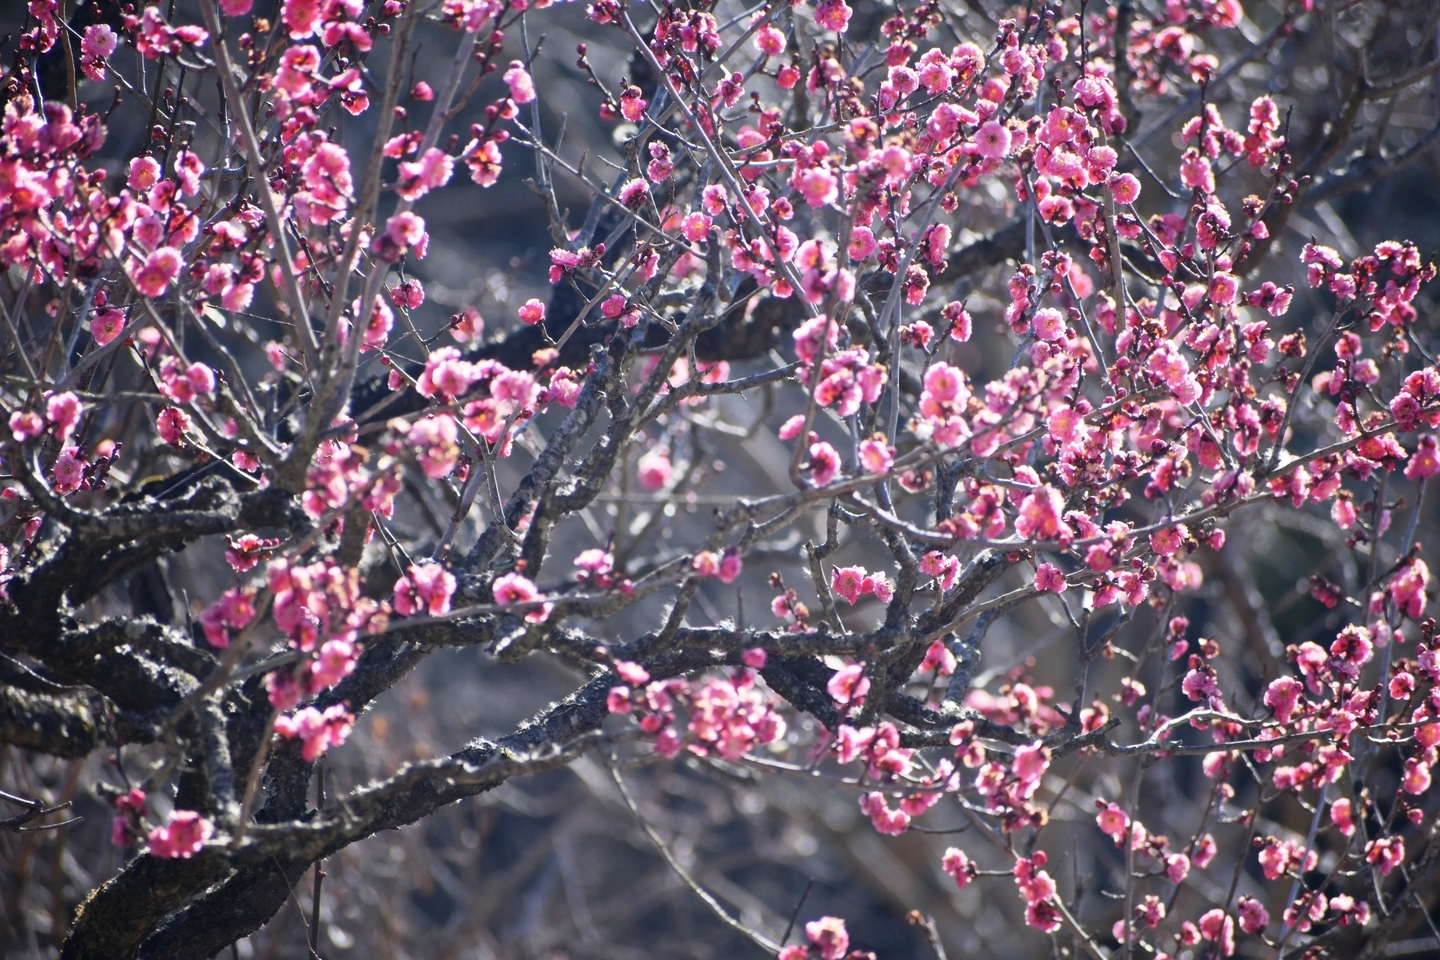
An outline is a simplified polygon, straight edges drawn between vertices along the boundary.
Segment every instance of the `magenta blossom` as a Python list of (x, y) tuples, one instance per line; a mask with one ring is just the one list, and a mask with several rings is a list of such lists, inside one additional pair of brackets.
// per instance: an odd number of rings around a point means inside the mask
[(864, 674), (864, 664), (853, 664), (836, 671), (827, 684), (827, 690), (834, 701), (841, 706), (862, 702), (870, 687), (870, 681)]
[(536, 99), (536, 90), (532, 77), (520, 61), (511, 61), (508, 68), (502, 76), (509, 89), (511, 98), (518, 104), (528, 104)]
[(344, 743), (353, 727), (354, 718), (342, 704), (336, 704), (322, 712), (313, 707), (308, 707), (291, 716), (276, 718), (275, 725), (276, 734), (288, 739), (300, 739), (302, 743), (301, 753), (305, 760), (313, 762), (330, 748)]
[[(492, 588), (496, 603), (502, 606), (514, 604), (533, 604), (542, 597), (534, 583), (521, 574), (512, 572), (496, 578)], [(525, 620), (536, 623), (545, 622), (554, 606), (548, 602), (534, 606), (525, 616)]]
[(422, 612), (434, 617), (442, 616), (450, 611), (451, 598), (456, 586), (455, 576), (435, 562), (409, 566), (406, 575), (397, 580), (394, 589), (394, 603), (396, 612), (406, 616)]
[(213, 823), (193, 810), (175, 810), (166, 826), (153, 828), (146, 836), (148, 851), (152, 856), (169, 859), (189, 859), (199, 852), (203, 845), (213, 834)]

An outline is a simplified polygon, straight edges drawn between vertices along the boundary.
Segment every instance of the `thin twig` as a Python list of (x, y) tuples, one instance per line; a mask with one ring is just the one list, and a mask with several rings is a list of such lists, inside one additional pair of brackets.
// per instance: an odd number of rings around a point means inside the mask
[(678, 861), (663, 840), (640, 811), (617, 769), (614, 758), (608, 751), (605, 757), (606, 765), (626, 804), (646, 834), (655, 845), (669, 866), (680, 878), (725, 924), (743, 935), (772, 955), (778, 954), (781, 945), (763, 934), (752, 929), (733, 917), (715, 898), (692, 877)]

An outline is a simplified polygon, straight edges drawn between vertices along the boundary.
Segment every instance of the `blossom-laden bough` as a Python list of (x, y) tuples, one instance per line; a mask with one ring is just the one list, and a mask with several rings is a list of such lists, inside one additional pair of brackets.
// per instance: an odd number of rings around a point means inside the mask
[[(553, 12), (524, 0), (282, 0), (268, 19), (243, 0), (161, 4), (33, 0), (4, 76), (0, 211), (5, 336), (0, 740), (66, 758), (112, 750), (113, 841), (136, 853), (78, 909), (61, 956), (209, 956), (266, 923), (310, 865), (363, 838), (586, 753), (706, 757), (851, 789), (880, 834), (902, 835), (947, 811), (974, 831), (935, 862), (956, 884), (1013, 883), (1027, 924), (1093, 956), (1316, 955), (1365, 929), (1367, 957), (1416, 921), (1440, 858), (1430, 774), (1440, 748), (1440, 652), (1420, 531), (1425, 484), (1439, 471), (1440, 384), (1426, 254), (1412, 241), (1290, 243), (1301, 211), (1319, 208), (1420, 158), (1439, 130), (1391, 139), (1391, 121), (1420, 117), (1433, 60), (1375, 78), (1368, 46), (1421, 25), (1410, 5), (1174, 0), (1161, 4), (764, 3), (756, 7), (593, 0), (585, 29), (630, 51), (633, 76), (613, 84), (578, 53), (624, 156), (600, 171), (546, 136), (530, 32)], [(518, 728), (308, 807), (316, 761), (343, 747), (364, 711), (437, 648), (478, 647), (502, 661), (555, 655), (581, 671), (577, 689)], [(430, 203), (466, 180), (491, 189), (518, 166), (529, 175), (550, 224), (549, 295), (487, 322), (469, 303), (436, 330), (425, 312)], [(1349, 560), (1313, 575), (1314, 625), (1285, 647), (1242, 584), (1237, 605), (1255, 633), (1209, 639), (1184, 613), (1211, 569), (1235, 570), (1228, 519), (1280, 513), (1326, 527)], [(1037, 679), (1034, 661), (976, 676), (990, 625), (1033, 608), (1050, 611), (1075, 649), (1068, 692)], [(714, 438), (772, 430), (789, 463), (688, 526), (663, 509), (717, 483)], [(1246, 85), (1252, 68), (1322, 42), (1360, 64), (1330, 85), (1326, 117)], [(1099, 902), (1056, 873), (1046, 827), (1078, 807), (1124, 863)], [(119, 588), (166, 556), (209, 547), (228, 564), (211, 595), (127, 610)], [(1211, 785), (1194, 821), (1158, 831), (1142, 790), (1193, 756)], [(804, 941), (751, 931), (785, 960), (857, 958), (843, 919), (804, 922)], [(732, 583), (772, 601), (707, 626), (697, 601)], [(655, 509), (606, 531), (590, 510), (634, 481)], [(111, 154), (114, 110), (149, 114), (133, 156)], [(805, 545), (788, 576), (757, 567), (792, 530)], [(452, 51), (436, 75), (414, 74), (421, 33)], [(774, 402), (747, 428), (723, 400), (763, 393)], [(560, 206), (557, 177), (589, 191), (584, 217)], [(1241, 870), (1254, 865), (1278, 893), (1236, 892)], [(1276, 823), (1286, 802), (1312, 812), (1308, 832)], [(345, 118), (373, 124), (368, 146)], [(865, 562), (829, 561), (856, 544)]]

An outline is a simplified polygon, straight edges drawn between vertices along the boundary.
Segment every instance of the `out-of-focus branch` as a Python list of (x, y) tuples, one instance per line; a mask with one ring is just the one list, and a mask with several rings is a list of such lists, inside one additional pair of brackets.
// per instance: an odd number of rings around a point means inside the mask
[(1357, 159), (1344, 171), (1326, 177), (1304, 192), (1301, 203), (1306, 207), (1315, 206), (1361, 190), (1368, 190), (1380, 181), (1398, 172), (1425, 155), (1440, 137), (1440, 120), (1412, 145), (1390, 156), (1363, 156)]
[(28, 750), (32, 750), (66, 758), (82, 757), (101, 746), (113, 742), (114, 736), (103, 715), (98, 713), (86, 697), (80, 694), (61, 696), (24, 691), (7, 685), (0, 685), (0, 741)]
[(213, 0), (201, 0), (199, 6), (207, 28), (214, 40), (213, 48), (220, 80), (227, 101), (231, 107), (231, 115), (238, 127), (255, 187), (265, 213), (280, 271), (282, 283), (291, 321), (304, 354), (307, 368), (317, 374), (320, 369), (319, 343), (310, 324), (309, 313), (299, 287), (299, 274), (296, 269), (279, 203), (270, 186), (263, 156), (241, 91), (235, 80), (236, 68), (230, 59)]

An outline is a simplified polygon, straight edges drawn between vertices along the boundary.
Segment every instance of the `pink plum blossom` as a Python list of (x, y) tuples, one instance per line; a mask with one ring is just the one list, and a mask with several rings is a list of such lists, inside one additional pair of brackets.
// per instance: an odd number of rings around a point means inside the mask
[(1046, 563), (1040, 565), (1037, 569), (1035, 579), (1035, 586), (1038, 591), (1052, 591), (1058, 593), (1064, 592), (1068, 586), (1064, 573), (1053, 564)]
[(657, 491), (666, 487), (671, 481), (673, 470), (668, 449), (661, 447), (655, 447), (642, 456), (637, 464), (637, 475), (642, 485), (646, 490)]
[(502, 78), (509, 88), (511, 98), (518, 104), (528, 104), (536, 99), (536, 90), (532, 77), (520, 61), (511, 61)]
[(990, 120), (983, 124), (975, 133), (975, 143), (980, 156), (989, 159), (1000, 159), (1009, 155), (1011, 147), (1012, 138), (1008, 129), (998, 121)]
[(152, 856), (165, 859), (189, 859), (199, 852), (207, 840), (213, 835), (214, 829), (211, 821), (192, 810), (175, 810), (166, 825), (153, 828), (146, 837), (148, 851)]
[(842, 706), (863, 701), (870, 687), (870, 681), (864, 674), (864, 664), (851, 664), (836, 671), (827, 684), (827, 690), (834, 701)]
[(846, 32), (852, 12), (849, 6), (842, 0), (820, 0), (815, 11), (815, 22), (823, 28), (841, 33)]
[(821, 441), (811, 445), (809, 449), (811, 474), (814, 485), (818, 488), (826, 487), (831, 483), (840, 470), (840, 457), (834, 447), (827, 442)]
[(1122, 843), (1129, 830), (1130, 824), (1130, 819), (1123, 809), (1111, 801), (1101, 810), (1095, 819), (1101, 830), (1112, 838), (1118, 846)]
[(848, 951), (850, 940), (844, 921), (839, 918), (827, 916), (807, 923), (805, 927), (806, 938), (815, 946), (823, 960), (842, 960)]
[(183, 411), (174, 407), (166, 407), (157, 417), (157, 430), (160, 437), (165, 443), (178, 446), (183, 442), (185, 435), (191, 429), (191, 418)]
[(425, 613), (433, 617), (443, 616), (450, 611), (451, 598), (456, 586), (456, 579), (451, 573), (438, 564), (432, 562), (409, 566), (406, 575), (398, 579), (394, 588), (394, 603), (396, 612), (406, 616), (417, 613)]
[(183, 263), (180, 252), (172, 247), (162, 247), (149, 254), (144, 262), (131, 275), (136, 288), (143, 297), (159, 297), (164, 293), (169, 285), (179, 276)]
[(832, 573), (831, 589), (852, 605), (856, 603), (862, 592), (866, 573), (863, 567), (836, 568)]
[(301, 755), (309, 762), (313, 762), (328, 751), (331, 747), (343, 744), (352, 730), (355, 718), (341, 703), (321, 711), (313, 707), (307, 707), (290, 716), (282, 716), (275, 720), (275, 732), (286, 739), (298, 739), (302, 741)]
[(406, 200), (415, 201), (430, 191), (444, 186), (452, 176), (454, 162), (452, 157), (437, 148), (429, 148), (418, 161), (400, 163), (400, 182), (395, 190)]
[[(534, 583), (522, 574), (512, 572), (496, 578), (492, 587), (496, 604), (503, 606), (520, 603), (531, 604), (540, 599), (541, 595)], [(526, 620), (537, 623), (546, 621), (554, 605), (548, 602), (536, 606), (525, 615)]]

